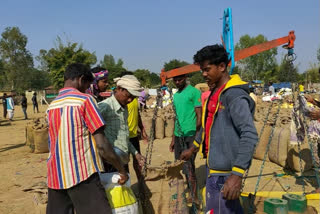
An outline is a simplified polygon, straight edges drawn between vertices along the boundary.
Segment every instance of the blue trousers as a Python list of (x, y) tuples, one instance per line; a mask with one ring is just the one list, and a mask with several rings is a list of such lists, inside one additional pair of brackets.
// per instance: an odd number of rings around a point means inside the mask
[[(221, 190), (224, 184), (228, 177), (229, 176), (209, 176), (211, 177), (207, 177), (206, 184), (206, 212), (210, 213), (219, 214), (243, 214), (243, 210), (241, 206), (240, 201), (239, 199), (233, 200), (227, 200), (223, 198), (223, 193), (221, 193)], [(214, 212), (209, 212), (209, 211), (213, 211)]]

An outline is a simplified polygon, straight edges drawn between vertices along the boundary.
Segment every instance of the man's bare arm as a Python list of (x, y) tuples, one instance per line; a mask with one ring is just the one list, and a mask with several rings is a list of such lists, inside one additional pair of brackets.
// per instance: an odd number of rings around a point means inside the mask
[(196, 107), (195, 110), (197, 118), (196, 125), (196, 129), (198, 132), (201, 127), (202, 112), (202, 108), (200, 107)]

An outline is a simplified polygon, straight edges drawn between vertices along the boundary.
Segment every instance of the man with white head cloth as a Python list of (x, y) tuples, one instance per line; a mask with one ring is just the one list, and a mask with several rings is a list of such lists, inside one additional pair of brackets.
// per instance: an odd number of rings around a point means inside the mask
[[(97, 104), (102, 116), (106, 123), (105, 130), (104, 130), (106, 137), (111, 144), (118, 149), (123, 153), (125, 157), (123, 158), (125, 167), (128, 172), (128, 162), (130, 153), (133, 155), (141, 166), (145, 163), (145, 159), (134, 147), (129, 141), (128, 114), (127, 104), (133, 101), (136, 97), (140, 96), (142, 89), (140, 83), (135, 76), (131, 75), (126, 75), (122, 77), (114, 79), (116, 84), (116, 88), (113, 96)], [(113, 168), (111, 164), (104, 162), (105, 170), (107, 172), (116, 172), (117, 170)]]

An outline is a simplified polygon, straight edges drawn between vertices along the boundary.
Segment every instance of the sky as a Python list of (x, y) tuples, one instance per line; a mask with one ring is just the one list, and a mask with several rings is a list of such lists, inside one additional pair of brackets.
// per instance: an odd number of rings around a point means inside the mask
[[(263, 35), (269, 40), (287, 36), (289, 31), (294, 30), (296, 35), (295, 48), (297, 59), (294, 64), (298, 66), (300, 72), (304, 72), (313, 63), (317, 63), (317, 51), (320, 47), (320, 0), (270, 0), (266, 1), (258, 0), (226, 0), (222, 1), (212, 0), (108, 0), (101, 1), (94, 0), (1, 0), (0, 13), (0, 34), (7, 27), (17, 26), (28, 39), (27, 49), (32, 53), (34, 57), (38, 55), (41, 48), (48, 50), (54, 47), (56, 36), (61, 36), (63, 40), (81, 43), (85, 49), (95, 53), (99, 62), (106, 53), (114, 56), (116, 60), (120, 58), (124, 61), (124, 68), (133, 71), (137, 69), (147, 69), (152, 72), (159, 73), (165, 63), (173, 59), (183, 60), (192, 63), (194, 54), (204, 46), (212, 44), (221, 43), (222, 24), (223, 10), (229, 7), (232, 9), (234, 38), (234, 43), (238, 42), (240, 37), (246, 34), (252, 36)], [(279, 46), (278, 51), (278, 60), (287, 52)]]

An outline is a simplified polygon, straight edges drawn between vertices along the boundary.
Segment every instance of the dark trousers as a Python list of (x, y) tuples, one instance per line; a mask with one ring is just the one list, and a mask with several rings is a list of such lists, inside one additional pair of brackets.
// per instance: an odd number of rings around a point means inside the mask
[[(135, 157), (133, 157), (133, 167), (135, 171), (138, 181), (140, 181), (142, 177), (141, 169), (142, 171), (142, 169)], [(138, 137), (134, 137), (129, 139), (130, 142), (135, 148), (138, 152), (140, 154), (141, 154), (139, 138)]]
[(37, 113), (39, 113), (38, 106), (37, 102), (36, 104), (33, 104), (33, 110), (35, 114), (35, 108), (37, 111)]
[(27, 107), (22, 107), (22, 110), (24, 114), (26, 120), (27, 118), (28, 120), (27, 114), (26, 110), (27, 112)]
[[(183, 168), (183, 172), (188, 180), (188, 186), (191, 191), (192, 195), (193, 193), (196, 198), (197, 183), (195, 171), (195, 162), (196, 154), (194, 154), (190, 159), (190, 160), (185, 162)], [(179, 137), (175, 136), (174, 150), (175, 160), (179, 160), (181, 154), (184, 150), (188, 149), (193, 146), (193, 143), (195, 136), (181, 137)], [(192, 185), (191, 187), (189, 186)]]
[(3, 107), (3, 116), (5, 120), (7, 117), (7, 107)]
[(234, 214), (243, 214), (243, 210), (241, 206), (240, 201), (239, 199), (233, 200), (227, 200), (223, 198), (223, 194), (221, 191), (224, 184), (228, 177), (229, 176), (212, 176), (208, 177), (207, 175), (206, 186), (206, 212), (212, 211), (213, 209), (213, 213)]
[(96, 174), (91, 175), (88, 179), (73, 187), (68, 189), (63, 189), (57, 190), (48, 188), (48, 203), (46, 213), (49, 214), (72, 214), (76, 212), (76, 214), (111, 214), (112, 211), (106, 196), (105, 190), (100, 181), (98, 173), (94, 173)]

